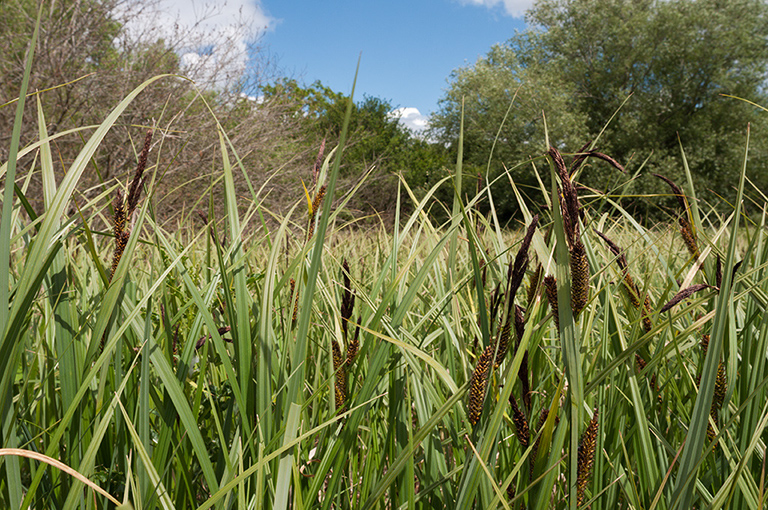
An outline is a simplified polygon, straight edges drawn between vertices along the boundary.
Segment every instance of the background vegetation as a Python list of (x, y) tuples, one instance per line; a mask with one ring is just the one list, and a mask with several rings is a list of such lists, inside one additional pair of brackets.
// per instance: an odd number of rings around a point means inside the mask
[[(517, 182), (536, 187), (529, 165), (516, 165), (531, 156), (544, 131), (544, 113), (552, 141), (560, 150), (574, 152), (601, 134), (599, 147), (632, 171), (644, 170), (627, 190), (628, 194), (664, 192), (664, 184), (649, 173), (661, 173), (679, 181), (684, 178), (679, 145), (686, 147), (687, 163), (702, 190), (710, 190), (732, 201), (742, 155), (738, 149), (745, 123), (750, 122), (755, 135), (752, 157), (758, 169), (766, 166), (765, 136), (766, 116), (753, 106), (724, 96), (732, 95), (765, 105), (765, 82), (768, 69), (768, 4), (760, 0), (721, 1), (713, 0), (636, 1), (610, 0), (546, 0), (538, 2), (525, 16), (530, 28), (513, 36), (507, 43), (493, 47), (485, 57), (452, 73), (449, 89), (431, 123), (436, 137), (445, 144), (456, 144), (461, 114), (461, 102), (464, 97), (464, 160), (483, 173), (488, 169), (490, 180), (508, 168)], [(607, 165), (597, 165), (584, 173), (584, 184), (605, 191), (616, 178)], [(516, 204), (499, 192), (495, 203), (503, 216), (515, 215)], [(643, 215), (652, 212), (643, 201), (626, 205)], [(768, 186), (764, 171), (755, 176), (763, 190)]]
[[(521, 217), (513, 197), (505, 192), (509, 175), (525, 190), (538, 184), (526, 160), (539, 154), (545, 121), (553, 142), (561, 151), (573, 153), (600, 134), (600, 149), (638, 175), (625, 191), (629, 198), (639, 193), (663, 193), (665, 185), (649, 174), (659, 172), (679, 181), (683, 178), (680, 144), (686, 148), (688, 166), (713, 204), (732, 203), (741, 154), (737, 148), (746, 122), (753, 126), (753, 160), (759, 168), (766, 164), (764, 141), (765, 117), (752, 105), (727, 96), (735, 96), (765, 105), (764, 81), (768, 64), (768, 6), (761, 0), (741, 0), (724, 3), (713, 0), (627, 1), (558, 0), (537, 2), (527, 15), (529, 29), (494, 47), (480, 60), (453, 72), (438, 111), (431, 116), (429, 131), (416, 138), (391, 115), (394, 106), (383, 98), (364, 97), (353, 110), (338, 199), (368, 173), (378, 192), (360, 191), (348, 206), (352, 218), (380, 217), (391, 226), (397, 199), (397, 175), (402, 175), (419, 197), (453, 171), (463, 103), (465, 130), (463, 149), (465, 195), (476, 190), (476, 176), (493, 185), (495, 210), (504, 223)], [(43, 12), (40, 47), (31, 79), (32, 88), (42, 91), (51, 134), (99, 122), (121, 98), (145, 79), (164, 72), (194, 77), (202, 88), (183, 81), (162, 83), (143, 94), (108, 137), (112, 150), (99, 150), (78, 192), (93, 198), (101, 185), (117, 177), (125, 180), (131, 168), (129, 125), (149, 125), (162, 115), (173, 119), (173, 135), (165, 140), (168, 159), (157, 189), (166, 202), (158, 217), (178, 222), (197, 199), (196, 186), (214, 172), (218, 143), (209, 107), (228, 131), (256, 190), (268, 182), (267, 204), (277, 213), (285, 213), (307, 180), (322, 142), (336, 146), (347, 97), (319, 83), (306, 84), (282, 75), (244, 22), (237, 28), (250, 43), (247, 73), (238, 65), (244, 54), (227, 39), (218, 40), (216, 60), (183, 63), (179, 55), (200, 44), (187, 33), (167, 34), (132, 28), (143, 12), (155, 8), (149, 0), (92, 0), (51, 3)], [(0, 67), (5, 77), (0, 94), (3, 105), (17, 97), (24, 54), (33, 28), (37, 3), (26, 0), (3, 3)], [(594, 163), (584, 173), (583, 184), (605, 192), (618, 180), (608, 165)], [(83, 141), (74, 135), (61, 137), (55, 146), (62, 162), (72, 161)], [(663, 218), (659, 211), (631, 198), (625, 206), (651, 221)], [(7, 151), (13, 108), (0, 108), (2, 151)], [(449, 207), (453, 191), (447, 183), (434, 196)], [(240, 174), (234, 183), (240, 195), (253, 195)], [(764, 171), (754, 176), (759, 187), (768, 186)], [(445, 207), (430, 209), (440, 219), (448, 217)], [(32, 140), (35, 131), (26, 127), (21, 140)], [(40, 188), (39, 177), (32, 176), (31, 186)], [(486, 200), (479, 207), (487, 213), (491, 206)]]

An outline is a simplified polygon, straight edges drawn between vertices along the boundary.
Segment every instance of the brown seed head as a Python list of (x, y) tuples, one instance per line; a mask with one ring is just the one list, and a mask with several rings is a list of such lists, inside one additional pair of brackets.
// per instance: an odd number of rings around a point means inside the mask
[(672, 193), (676, 198), (681, 209), (685, 211), (687, 210), (687, 205), (684, 194), (680, 188), (672, 181), (666, 177), (658, 174), (653, 173), (651, 174), (664, 181), (668, 184), (672, 191)]
[(622, 270), (627, 270), (628, 265), (624, 251), (610, 239), (606, 235), (599, 231), (595, 230), (596, 233), (605, 241), (608, 246), (609, 250), (616, 258), (618, 264)]
[(148, 156), (150, 150), (153, 132), (150, 128), (146, 133), (142, 152), (140, 153), (134, 177), (129, 187), (129, 191), (127, 199), (127, 213), (128, 219), (132, 215), (139, 201), (141, 193), (141, 189), (144, 182), (142, 179), (143, 174), (146, 167)]
[(480, 418), (482, 411), (487, 385), (491, 362), (494, 354), (494, 345), (490, 344), (483, 352), (478, 360), (470, 380), (470, 384), (468, 408), (468, 417), (471, 424), (476, 425)]
[(515, 305), (514, 312), (514, 319), (516, 339), (516, 348), (519, 347), (521, 341), (524, 335), (525, 327), (525, 320), (523, 308), (518, 305)]
[(688, 298), (693, 294), (697, 292), (710, 287), (709, 285), (705, 284), (695, 284), (679, 291), (670, 301), (661, 308), (661, 312), (666, 312), (681, 301)]
[(650, 294), (646, 293), (643, 307), (641, 312), (641, 316), (644, 330), (647, 332), (650, 332), (652, 328), (651, 315), (651, 305)]
[(341, 350), (338, 343), (335, 339), (332, 340), (333, 362), (335, 374), (335, 399), (337, 412), (343, 412), (345, 409), (345, 404), (347, 396), (347, 385), (345, 363), (346, 358), (342, 357)]
[(113, 256), (113, 260), (111, 268), (110, 279), (110, 283), (114, 275), (114, 274), (120, 261), (130, 236), (129, 232), (124, 231), (117, 235), (116, 234), (115, 243), (115, 250)]
[(538, 214), (533, 217), (531, 222), (527, 229), (526, 233), (516, 256), (511, 273), (509, 286), (510, 304), (513, 302), (515, 295), (521, 284), (527, 268), (529, 260), (528, 254), (533, 235), (539, 220)]
[(710, 336), (709, 334), (705, 334), (704, 336), (703, 334), (701, 341), (700, 340), (700, 345), (702, 349), (703, 355), (706, 356), (706, 352), (707, 353), (710, 340)]
[(689, 222), (685, 217), (681, 216), (679, 220), (681, 234), (684, 242), (689, 252), (694, 259), (698, 259), (700, 253), (697, 244), (696, 236)]
[(584, 492), (591, 478), (598, 431), (598, 410), (595, 409), (593, 416), (587, 428), (581, 438), (578, 449), (577, 478), (577, 506), (582, 506), (584, 499)]
[(559, 333), (559, 317), (558, 308), (557, 287), (556, 278), (551, 275), (546, 275), (544, 278), (544, 286), (547, 297), (551, 307), (556, 327)]
[[(292, 324), (296, 323), (298, 312), (299, 297), (298, 292), (295, 295), (292, 313)], [(290, 295), (293, 296), (296, 288), (296, 282), (294, 278), (290, 278)]]
[[(360, 327), (356, 325), (354, 334), (352, 340), (348, 343), (347, 348), (347, 356), (346, 361), (347, 365), (351, 365), (354, 361), (359, 349), (359, 339)], [(358, 323), (363, 319), (358, 318)]]
[(716, 286), (719, 290), (720, 289), (722, 285), (722, 263), (720, 255), (718, 253), (716, 261)]
[(340, 310), (341, 318), (341, 322), (344, 338), (347, 339), (348, 322), (352, 315), (355, 299), (355, 294), (351, 287), (349, 266), (345, 258), (342, 263), (343, 280), (342, 301)]
[(582, 146), (573, 158), (569, 172), (570, 175), (572, 175), (580, 168), (582, 164), (586, 159), (590, 151), (588, 150), (592, 142), (591, 140)]
[(316, 184), (320, 171), (322, 167), (324, 152), (326, 143), (326, 139), (324, 138), (321, 143), (321, 144), (313, 169), (313, 184)]
[(647, 366), (647, 362), (637, 353), (635, 353), (635, 358), (638, 369), (638, 371), (642, 371)]
[(580, 237), (579, 221), (580, 213), (580, 206), (576, 190), (571, 181), (569, 174), (562, 157), (556, 148), (550, 146), (549, 154), (561, 179), (562, 191), (560, 195), (560, 202), (565, 232), (568, 240), (569, 246), (573, 246), (574, 241)]
[[(718, 367), (714, 392), (710, 410), (710, 415), (714, 423), (719, 426), (719, 412), (722, 407), (727, 389), (727, 377), (724, 363), (720, 360), (718, 364)], [(707, 433), (707, 437), (708, 441), (712, 441), (715, 436), (715, 431), (711, 424), (708, 424)]]
[(584, 245), (577, 238), (570, 251), (571, 285), (571, 304), (575, 318), (582, 311), (589, 299), (589, 266)]
[(322, 204), (326, 191), (326, 185), (322, 185), (318, 191), (313, 201), (312, 207), (312, 211), (313, 218), (316, 216), (317, 212)]
[(543, 266), (539, 263), (536, 267), (530, 278), (528, 286), (527, 301), (527, 306), (529, 307), (532, 305), (535, 295), (537, 289), (543, 272)]
[(511, 317), (508, 317), (499, 334), (498, 347), (496, 350), (496, 356), (494, 365), (497, 369), (505, 357), (509, 349), (511, 332)]
[(721, 359), (718, 365), (713, 401), (713, 404), (718, 410), (722, 408), (727, 390), (727, 378), (725, 365)]
[(589, 151), (586, 155), (586, 157), (593, 157), (604, 161), (608, 163), (616, 169), (623, 173), (627, 173), (624, 167), (614, 159), (606, 154), (595, 151)]
[(113, 201), (114, 214), (113, 229), (116, 238), (125, 231), (126, 223), (126, 212), (123, 195), (121, 189), (116, 190), (115, 198)]
[(530, 444), (530, 434), (528, 421), (524, 413), (521, 411), (513, 394), (510, 393), (509, 400), (512, 411), (512, 420), (516, 430), (516, 435), (521, 446), (524, 450), (528, 448)]
[(623, 286), (632, 304), (636, 308), (640, 308), (641, 303), (640, 300), (640, 294), (638, 289), (632, 277), (628, 272), (624, 272), (624, 277), (622, 281)]
[(522, 396), (524, 405), (530, 414), (531, 408), (531, 394), (528, 376), (529, 371), (528, 364), (528, 349), (523, 354), (520, 367), (518, 371), (518, 378), (520, 379), (521, 383)]

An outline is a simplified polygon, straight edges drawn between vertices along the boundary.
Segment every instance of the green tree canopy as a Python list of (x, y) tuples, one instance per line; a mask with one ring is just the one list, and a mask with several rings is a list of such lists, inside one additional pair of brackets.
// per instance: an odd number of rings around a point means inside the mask
[[(365, 214), (381, 213), (385, 215), (393, 213), (397, 198), (397, 174), (403, 175), (412, 186), (419, 188), (427, 187), (439, 172), (431, 172), (445, 165), (445, 152), (443, 148), (414, 136), (393, 113), (393, 105), (388, 101), (377, 97), (365, 96), (353, 105), (350, 121), (348, 139), (342, 160), (341, 175), (343, 181), (340, 190), (344, 191), (354, 186), (365, 173), (372, 169), (367, 182), (356, 194), (351, 205)], [(314, 149), (325, 139), (328, 147), (334, 147), (338, 143), (347, 107), (349, 96), (332, 90), (318, 81), (308, 86), (302, 85), (295, 80), (287, 79), (262, 88), (266, 101), (283, 100), (291, 107), (289, 116), (302, 118), (303, 143)]]
[[(453, 72), (449, 88), (432, 120), (435, 135), (448, 144), (456, 142), (462, 96), (465, 102), (465, 161), (483, 167), (488, 163), (491, 147), (499, 132), (493, 159), (489, 161), (492, 176), (544, 151), (544, 115), (551, 144), (565, 151), (576, 151), (586, 142), (600, 136), (597, 147), (635, 170), (648, 157), (648, 169), (684, 182), (678, 135), (697, 182), (725, 194), (732, 186), (743, 159), (746, 124), (753, 122), (753, 157), (766, 160), (760, 133), (764, 137), (765, 115), (746, 103), (723, 96), (733, 95), (766, 105), (765, 83), (768, 66), (768, 5), (762, 0), (539, 0), (526, 16), (530, 28), (495, 47), (475, 64)], [(584, 174), (585, 183), (604, 189), (610, 186), (610, 169), (594, 163)], [(635, 182), (635, 192), (665, 192), (664, 184), (644, 175)], [(535, 184), (530, 165), (523, 165), (511, 173), (522, 184)], [(506, 213), (513, 214), (515, 209), (507, 203)]]

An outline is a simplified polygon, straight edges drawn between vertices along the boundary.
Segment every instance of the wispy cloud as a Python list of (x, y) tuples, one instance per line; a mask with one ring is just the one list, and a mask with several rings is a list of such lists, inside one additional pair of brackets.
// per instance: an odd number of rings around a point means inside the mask
[(204, 86), (222, 87), (241, 76), (246, 70), (249, 46), (253, 45), (264, 32), (272, 28), (276, 22), (265, 11), (258, 0), (228, 0), (224, 2), (201, 2), (193, 0), (158, 0), (149, 4), (141, 2), (127, 2), (118, 11), (118, 17), (124, 18), (128, 37), (144, 41), (162, 39), (179, 54), (183, 70)]
[(508, 15), (519, 18), (524, 17), (525, 11), (531, 8), (534, 4), (534, 0), (460, 0), (461, 4), (483, 6), (490, 8), (495, 8), (500, 5)]
[(396, 109), (389, 113), (390, 117), (398, 119), (400, 123), (407, 127), (416, 135), (422, 134), (428, 127), (428, 116), (422, 115), (418, 109), (414, 107), (402, 107)]

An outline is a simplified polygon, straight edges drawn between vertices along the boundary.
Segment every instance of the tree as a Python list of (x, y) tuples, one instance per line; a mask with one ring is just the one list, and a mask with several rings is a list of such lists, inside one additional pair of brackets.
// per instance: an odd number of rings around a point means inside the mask
[[(510, 140), (518, 147), (500, 150), (506, 166), (517, 163), (525, 156), (543, 152), (542, 116), (525, 116), (517, 113), (533, 103), (545, 112), (550, 130), (550, 140), (566, 151), (577, 151), (583, 143), (598, 136), (607, 124), (597, 146), (623, 163), (636, 167), (649, 155), (649, 169), (683, 182), (679, 140), (685, 149), (687, 159), (698, 183), (713, 189), (726, 190), (733, 186), (744, 155), (744, 135), (747, 122), (753, 122), (753, 133), (764, 133), (766, 117), (745, 103), (722, 96), (726, 93), (766, 105), (764, 81), (768, 65), (768, 8), (762, 0), (639, 0), (541, 0), (526, 14), (530, 28), (497, 47), (471, 67), (457, 71), (433, 123), (445, 141), (453, 140), (458, 120), (457, 112), (459, 97), (466, 97), (465, 140), (489, 139), (510, 101), (499, 101), (519, 90), (518, 97), (502, 132), (502, 146)], [(609, 169), (594, 165), (584, 174), (585, 183), (606, 189)], [(636, 192), (665, 192), (663, 184), (645, 176), (636, 182)], [(486, 146), (469, 147), (468, 156), (473, 163), (487, 161)], [(751, 153), (765, 162), (763, 143), (758, 143)]]
[[(225, 41), (207, 40), (208, 44), (216, 44), (215, 61), (199, 59), (191, 66), (182, 62), (184, 48), (199, 47), (200, 40), (190, 40), (188, 33), (179, 28), (176, 33), (162, 34), (141, 23), (156, 6), (153, 0), (68, 0), (45, 3), (29, 89), (39, 91), (50, 135), (74, 128), (101, 123), (112, 109), (137, 85), (158, 74), (183, 75), (200, 83), (171, 77), (154, 83), (137, 97), (105, 139), (93, 160), (94, 170), (85, 173), (78, 191), (90, 199), (118, 180), (124, 181), (136, 165), (136, 146), (141, 144), (145, 127), (157, 122), (156, 140), (162, 140), (162, 151), (153, 151), (153, 158), (160, 154), (155, 210), (160, 221), (179, 218), (179, 212), (187, 213), (211, 180), (209, 173), (220, 172), (220, 145), (216, 119), (224, 126), (256, 189), (276, 172), (292, 173), (306, 165), (302, 154), (285, 156), (285, 141), (297, 137), (299, 120), (286, 121), (284, 102), (256, 101), (243, 94), (257, 85), (235, 71), (241, 68), (230, 64), (247, 58), (242, 48), (231, 43), (232, 33)], [(22, 0), (0, 3), (0, 71), (5, 78), (0, 84), (0, 161), (6, 159), (14, 119), (14, 102), (24, 69), (24, 60), (38, 11), (38, 1)], [(82, 148), (83, 139), (78, 135), (58, 138), (55, 146), (59, 176)], [(21, 184), (31, 170), (31, 183), (27, 195), (34, 208), (41, 211), (40, 175), (35, 170), (33, 154), (20, 162), (18, 177)], [(36, 101), (28, 99), (22, 130), (22, 147), (37, 139)], [(234, 173), (239, 196), (250, 196), (250, 190), (241, 171)], [(268, 61), (260, 62), (257, 50), (251, 64), (268, 68)], [(223, 200), (214, 200), (219, 218), (224, 214)], [(248, 31), (241, 33), (243, 41), (253, 40)], [(268, 198), (264, 205), (272, 207), (276, 203)], [(269, 72), (258, 77), (271, 80)], [(271, 180), (279, 188), (281, 179)], [(213, 192), (221, 195), (220, 185)], [(142, 30), (128, 29), (139, 25)]]
[[(348, 131), (348, 137), (341, 162), (339, 191), (343, 193), (354, 187), (365, 174), (371, 171), (364, 186), (357, 192), (350, 203), (350, 208), (364, 215), (382, 214), (387, 221), (392, 221), (397, 201), (398, 175), (403, 175), (407, 181), (416, 187), (424, 187), (429, 181), (429, 168), (437, 168), (444, 163), (443, 152), (439, 147), (416, 137), (392, 115), (393, 107), (389, 101), (377, 97), (365, 96), (353, 105)], [(330, 148), (338, 144), (347, 108), (349, 97), (327, 87), (319, 81), (304, 87), (295, 80), (281, 80), (262, 89), (266, 100), (275, 100), (282, 97), (291, 106), (286, 110), (290, 118), (302, 118), (303, 144), (308, 147), (317, 147), (324, 139)]]
[[(528, 158), (544, 151), (545, 130), (551, 143), (561, 147), (582, 146), (584, 137), (585, 116), (569, 107), (569, 100), (574, 91), (570, 84), (564, 83), (552, 75), (542, 73), (521, 61), (521, 51), (537, 51), (536, 47), (525, 50), (505, 45), (497, 45), (473, 65), (456, 70), (451, 75), (451, 85), (439, 103), (440, 109), (430, 119), (432, 136), (451, 149), (454, 161), (463, 107), (464, 124), (463, 145), (463, 167), (466, 174), (464, 193), (474, 193), (475, 177), (478, 173), (490, 184), (496, 210), (502, 220), (510, 219), (517, 210), (516, 199), (509, 191), (509, 179), (503, 174), (508, 171), (517, 184), (523, 186), (537, 186)], [(488, 206), (487, 202), (480, 205), (481, 209)], [(546, 111), (546, 124), (543, 116)]]

